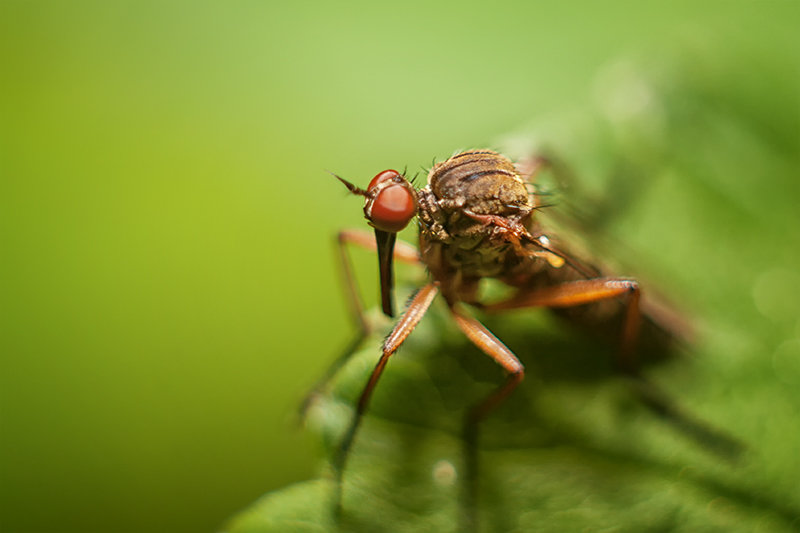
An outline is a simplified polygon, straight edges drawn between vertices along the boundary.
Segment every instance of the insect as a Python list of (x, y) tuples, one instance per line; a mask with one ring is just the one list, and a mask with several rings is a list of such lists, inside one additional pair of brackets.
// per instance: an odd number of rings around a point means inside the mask
[[(393, 260), (424, 264), (431, 279), (414, 294), (384, 342), (381, 354), (358, 399), (355, 414), (333, 462), (340, 486), (349, 453), (372, 394), (390, 358), (418, 324), (437, 296), (443, 299), (455, 324), (475, 346), (498, 363), (506, 371), (506, 380), (465, 414), (463, 425), (468, 486), (465, 496), (465, 530), (474, 526), (477, 476), (476, 444), (480, 422), (496, 409), (522, 382), (526, 371), (514, 353), (469, 312), (469, 306), (489, 312), (531, 307), (547, 307), (578, 324), (593, 327), (616, 322), (619, 334), (618, 367), (625, 373), (636, 375), (635, 352), (639, 335), (670, 340), (669, 332), (653, 317), (640, 311), (641, 288), (635, 278), (602, 276), (599, 270), (572, 257), (554, 235), (547, 234), (535, 216), (542, 206), (527, 186), (544, 163), (536, 158), (524, 170), (493, 150), (479, 149), (459, 153), (431, 167), (425, 188), (417, 190), (403, 174), (391, 169), (376, 174), (365, 190), (336, 175), (352, 194), (364, 197), (364, 216), (374, 230), (374, 236), (356, 229), (339, 233), (339, 248), (346, 277), (353, 277), (344, 247), (351, 244), (378, 249), (381, 303), (384, 314), (394, 316), (393, 289)], [(478, 287), (484, 278), (494, 278), (514, 289), (511, 297), (495, 302), (480, 301)], [(348, 298), (359, 321), (362, 334), (317, 385), (317, 389), (324, 384), (366, 335), (367, 327), (351, 282)], [(416, 216), (419, 230), (419, 250), (396, 240), (396, 235)], [(668, 403), (649, 397), (662, 411), (669, 410)]]

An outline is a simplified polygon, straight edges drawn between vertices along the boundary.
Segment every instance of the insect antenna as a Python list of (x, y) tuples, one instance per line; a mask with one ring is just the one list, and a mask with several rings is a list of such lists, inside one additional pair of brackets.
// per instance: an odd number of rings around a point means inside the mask
[(367, 191), (358, 187), (352, 183), (348, 181), (334, 173), (330, 171), (325, 171), (327, 172), (336, 178), (342, 183), (343, 183), (348, 190), (352, 193), (358, 195), (366, 197), (368, 195)]

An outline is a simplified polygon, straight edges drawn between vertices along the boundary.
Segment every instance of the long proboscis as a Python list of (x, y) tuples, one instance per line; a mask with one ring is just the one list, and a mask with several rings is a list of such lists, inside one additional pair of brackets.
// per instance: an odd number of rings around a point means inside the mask
[(383, 313), (390, 317), (394, 317), (393, 291), (394, 289), (394, 276), (393, 267), (394, 251), (396, 239), (396, 233), (375, 229), (375, 234), (379, 265), (380, 287), (382, 309)]

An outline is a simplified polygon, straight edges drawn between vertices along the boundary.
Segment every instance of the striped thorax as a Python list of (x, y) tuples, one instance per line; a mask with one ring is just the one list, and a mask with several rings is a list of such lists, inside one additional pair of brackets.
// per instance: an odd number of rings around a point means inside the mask
[(431, 263), (433, 273), (457, 270), (469, 277), (495, 276), (504, 270), (510, 249), (508, 239), (496, 238), (491, 226), (477, 219), (475, 215), (487, 215), (505, 218), (527, 225), (534, 207), (533, 199), (512, 162), (494, 151), (482, 149), (463, 152), (435, 165), (428, 175), (428, 185), (418, 193), (420, 208), (418, 212), (423, 253)]

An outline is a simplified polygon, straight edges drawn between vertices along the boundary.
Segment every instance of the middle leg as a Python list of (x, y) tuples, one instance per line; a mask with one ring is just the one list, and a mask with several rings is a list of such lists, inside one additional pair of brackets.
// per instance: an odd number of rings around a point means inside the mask
[(373, 391), (389, 359), (411, 333), (427, 311), (438, 292), (438, 285), (430, 282), (417, 292), (412, 298), (407, 308), (384, 342), (380, 358), (362, 391), (356, 406), (356, 410), (349, 426), (339, 446), (338, 452), (334, 457), (332, 463), (336, 480), (335, 510), (337, 514), (341, 511), (342, 478), (352, 445), (363, 416), (366, 410)]

